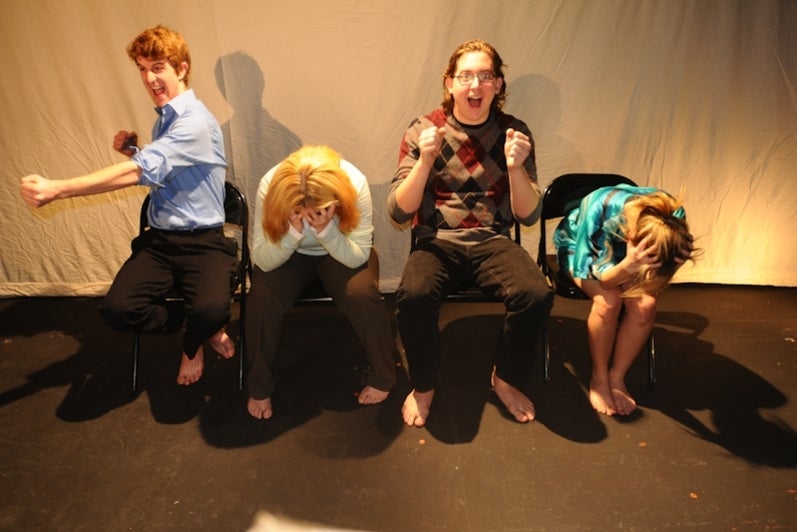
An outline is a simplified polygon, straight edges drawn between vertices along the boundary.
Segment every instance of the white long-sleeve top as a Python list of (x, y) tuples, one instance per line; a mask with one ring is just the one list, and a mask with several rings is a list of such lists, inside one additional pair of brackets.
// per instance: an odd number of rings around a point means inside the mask
[(357, 193), (357, 207), (360, 213), (359, 223), (350, 234), (344, 234), (339, 230), (337, 214), (320, 234), (305, 221), (304, 228), (301, 233), (291, 226), (281, 240), (276, 243), (272, 242), (264, 232), (262, 227), (263, 213), (263, 205), (269, 186), (277, 167), (268, 171), (259, 184), (256, 202), (251, 254), (252, 262), (265, 272), (275, 269), (284, 263), (296, 252), (308, 255), (319, 256), (327, 254), (349, 268), (355, 268), (364, 264), (369, 257), (373, 241), (372, 203), (369, 186), (366, 177), (353, 164), (341, 159), (341, 167), (348, 176)]

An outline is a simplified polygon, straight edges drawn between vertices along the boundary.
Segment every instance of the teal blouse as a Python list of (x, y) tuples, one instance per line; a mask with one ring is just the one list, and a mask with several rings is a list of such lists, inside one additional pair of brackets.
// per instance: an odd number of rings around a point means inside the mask
[[(576, 279), (600, 279), (604, 271), (619, 263), (626, 255), (627, 249), (625, 236), (622, 230), (625, 220), (623, 210), (625, 203), (636, 196), (650, 194), (660, 190), (654, 187), (639, 187), (621, 184), (613, 187), (604, 187), (596, 190), (584, 197), (579, 206), (561, 220), (555, 231), (553, 239), (557, 252), (557, 258), (560, 268), (569, 272)], [(685, 218), (685, 213), (682, 207), (673, 214), (679, 218)]]

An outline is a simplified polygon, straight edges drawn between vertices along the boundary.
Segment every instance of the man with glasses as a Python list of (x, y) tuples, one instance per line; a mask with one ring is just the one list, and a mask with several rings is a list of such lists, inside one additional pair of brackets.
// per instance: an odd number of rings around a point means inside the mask
[(412, 221), (413, 245), (396, 294), (398, 326), (406, 352), (413, 388), (403, 404), (402, 415), (407, 426), (424, 426), (441, 376), (441, 345), (438, 325), (439, 309), (447, 294), (468, 278), (477, 282), (487, 293), (501, 297), (506, 309), (501, 346), (495, 358), (491, 382), (493, 389), (510, 414), (522, 424), (536, 417), (533, 403), (525, 392), (531, 373), (531, 363), (554, 297), (538, 267), (526, 251), (508, 236), (515, 219), (528, 226), (539, 220), (541, 205), (531, 133), (525, 123), (501, 111), (505, 98), (503, 63), (495, 48), (481, 40), (470, 40), (453, 52), (443, 76), (444, 99), (441, 108), (413, 121), (405, 132), (400, 148), (399, 163), (389, 191), (388, 209), (397, 223)]

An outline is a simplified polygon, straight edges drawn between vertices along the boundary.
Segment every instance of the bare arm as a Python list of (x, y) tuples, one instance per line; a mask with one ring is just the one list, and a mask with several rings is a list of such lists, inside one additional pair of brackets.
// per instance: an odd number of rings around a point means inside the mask
[(627, 254), (619, 263), (606, 270), (601, 277), (600, 282), (601, 286), (606, 289), (612, 289), (620, 287), (622, 284), (632, 279), (643, 265), (648, 265), (653, 268), (661, 267), (650, 240), (650, 235), (637, 244), (628, 241), (627, 246)]
[(20, 189), (22, 197), (31, 207), (38, 208), (56, 200), (79, 196), (103, 193), (138, 184), (141, 173), (141, 169), (133, 161), (124, 161), (85, 175), (63, 180), (51, 180), (36, 174), (26, 176), (21, 179)]

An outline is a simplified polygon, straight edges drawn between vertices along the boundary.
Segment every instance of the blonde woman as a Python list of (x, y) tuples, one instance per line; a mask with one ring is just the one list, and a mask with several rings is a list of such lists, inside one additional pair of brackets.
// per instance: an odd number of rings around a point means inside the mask
[(293, 153), (264, 176), (258, 188), (252, 246), (253, 274), (249, 314), (247, 318), (247, 347), (250, 358), (247, 386), (249, 395), (247, 410), (256, 419), (269, 419), (273, 414), (271, 396), (274, 389), (273, 367), (285, 316), (306, 286), (318, 277), (327, 291), (351, 323), (363, 344), (371, 368), (358, 398), (360, 404), (375, 404), (384, 400), (395, 382), (394, 340), (387, 309), (378, 285), (379, 276), (378, 259), (372, 247), (372, 202), (366, 178), (357, 168), (327, 146), (306, 146)]
[[(676, 271), (693, 253), (693, 238), (689, 231), (684, 210), (678, 201), (666, 192), (655, 188), (619, 185), (598, 189), (585, 197), (577, 208), (561, 221), (554, 236), (559, 265), (592, 300), (592, 306), (587, 322), (589, 345), (593, 365), (589, 393), (591, 404), (596, 411), (609, 415), (629, 415), (636, 409), (636, 403), (626, 388), (625, 375), (651, 332), (654, 323), (658, 296)], [(626, 312), (618, 327), (623, 306)]]

